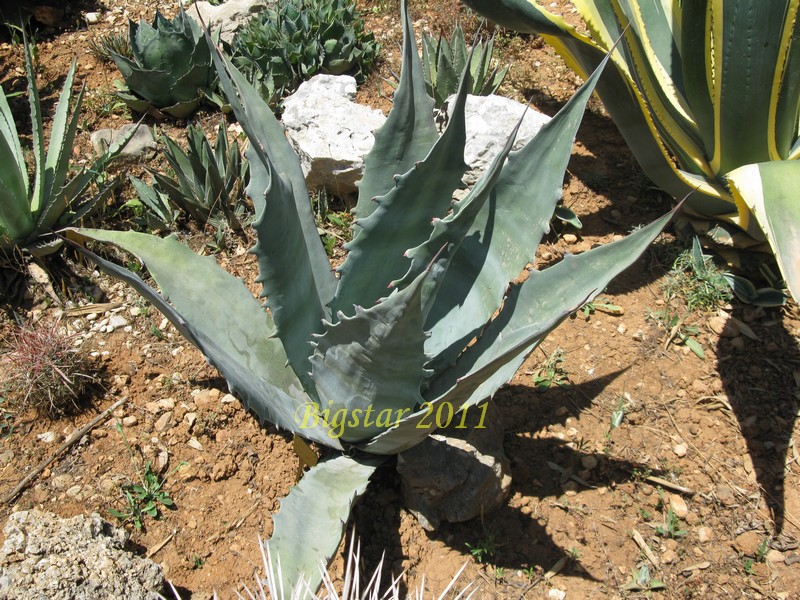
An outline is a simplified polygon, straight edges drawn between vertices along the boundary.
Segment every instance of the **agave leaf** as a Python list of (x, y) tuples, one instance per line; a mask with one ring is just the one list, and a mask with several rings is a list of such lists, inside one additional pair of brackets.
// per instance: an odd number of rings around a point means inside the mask
[[(4, 135), (0, 135), (0, 237), (5, 236), (12, 240), (26, 239), (34, 229), (34, 221), (29, 209), (28, 194), (26, 190), (27, 178), (27, 169), (24, 162), (21, 166), (15, 162), (15, 150), (11, 141)], [(18, 139), (15, 130), (13, 140)], [(0, 98), (6, 99), (1, 92)]]
[(370, 478), (375, 470), (386, 459), (382, 457), (355, 458), (344, 455), (322, 461), (309, 470), (281, 503), (280, 511), (273, 517), (274, 530), (270, 540), (265, 543), (279, 566), (280, 581), (275, 587), (281, 591), (279, 598), (288, 598), (301, 580), (307, 582), (309, 590), (316, 591), (321, 582), (321, 561), (328, 562), (336, 551), (342, 539), (353, 503), (365, 492)]
[[(535, 257), (535, 252), (542, 237), (549, 229), (549, 223), (561, 194), (564, 173), (570, 156), (574, 139), (586, 105), (605, 63), (604, 62), (550, 122), (521, 150), (511, 153), (490, 194), (489, 202), (482, 207), (449, 264), (447, 271), (426, 323), (432, 334), (425, 351), (437, 356), (435, 364), (450, 364), (482, 326), (501, 305), (507, 286)], [(483, 177), (496, 177), (492, 172), (486, 172)]]
[(32, 133), (32, 147), (35, 163), (33, 194), (30, 201), (30, 212), (32, 216), (38, 215), (44, 200), (45, 176), (45, 147), (42, 116), (40, 99), (36, 83), (32, 52), (26, 36), (23, 31), (25, 58), (25, 65), (28, 82), (28, 96), (30, 108)]
[(745, 213), (752, 211), (765, 233), (772, 248), (790, 291), (794, 298), (800, 298), (800, 204), (797, 198), (797, 190), (800, 179), (800, 161), (772, 161), (740, 167), (728, 174), (730, 185), (735, 198), (749, 209)]
[[(401, 291), (397, 291), (380, 303), (367, 309), (356, 307), (355, 317), (341, 316), (337, 324), (326, 324), (324, 335), (317, 336), (314, 353), (311, 358), (312, 374), (319, 394), (320, 406), (330, 414), (342, 417), (342, 438), (348, 442), (362, 440), (383, 430), (413, 409), (415, 405), (421, 402), (420, 387), (423, 378), (429, 374), (423, 367), (427, 359), (424, 353), (425, 339), (421, 301), (423, 284), (426, 273), (422, 273), (413, 283)], [(339, 426), (329, 418), (328, 423), (334, 427)]]
[[(469, 82), (466, 74), (460, 85), (459, 92), (448, 128), (435, 144), (426, 158), (417, 164), (407, 173), (397, 178), (395, 187), (378, 200), (378, 207), (367, 217), (358, 219), (356, 223), (357, 232), (353, 240), (344, 247), (350, 252), (339, 270), (341, 275), (333, 308), (346, 314), (351, 313), (354, 305), (369, 306), (385, 295), (391, 282), (400, 277), (408, 270), (409, 260), (403, 255), (410, 245), (421, 243), (430, 236), (432, 219), (443, 216), (450, 207), (453, 192), (460, 184), (467, 167), (463, 159), (466, 136), (465, 121), (465, 106)], [(417, 87), (415, 92), (425, 94), (424, 89)], [(364, 277), (364, 273), (370, 273), (371, 277)]]
[[(101, 266), (129, 283), (162, 311), (183, 335), (199, 348), (228, 381), (231, 389), (240, 395), (245, 406), (262, 418), (282, 428), (298, 431), (298, 419), (310, 401), (293, 371), (286, 364), (286, 354), (279, 340), (275, 338), (272, 320), (242, 282), (219, 267), (213, 257), (200, 257), (172, 237), (164, 239), (135, 232), (117, 232), (89, 229), (77, 229), (70, 232), (72, 239), (88, 239), (114, 244), (133, 254), (143, 261), (162, 291), (160, 296), (129, 271), (103, 260), (82, 248), (83, 253)], [(301, 433), (304, 437), (341, 449), (337, 440), (322, 423), (306, 424)]]
[[(526, 282), (512, 287), (502, 309), (475, 343), (465, 350), (455, 365), (436, 376), (424, 394), (425, 400), (432, 403), (434, 412), (441, 403), (449, 402), (455, 410), (472, 406), (490, 397), (511, 378), (538, 343), (568, 315), (605, 288), (611, 279), (633, 263), (660, 232), (673, 215), (675, 210), (621, 240), (575, 256), (569, 254), (559, 263), (541, 272), (531, 271)], [(431, 412), (426, 408), (409, 416), (390, 429), (377, 435), (362, 447), (365, 451), (378, 454), (392, 454), (414, 446), (435, 429), (435, 425), (423, 419)]]
[[(239, 122), (250, 140), (247, 152), (250, 174), (248, 193), (254, 202), (257, 223), (265, 219), (266, 194), (271, 184), (271, 173), (280, 173), (290, 184), (291, 195), (286, 201), (293, 202), (302, 235), (297, 237), (306, 245), (303, 251), (311, 275), (298, 276), (298, 281), (307, 282), (309, 277), (313, 280), (315, 301), (308, 306), (328, 307), (336, 290), (337, 280), (332, 270), (316, 227), (302, 169), (294, 151), (286, 138), (283, 126), (276, 120), (270, 108), (261, 98), (258, 93), (224, 55), (214, 48), (212, 54), (222, 88)], [(260, 241), (260, 244), (280, 246), (285, 243), (286, 232), (274, 231), (274, 238)], [(262, 233), (266, 233), (269, 223), (263, 222)], [(329, 312), (326, 307), (322, 318), (329, 318)], [(260, 267), (265, 262), (259, 255)]]
[(399, 86), (394, 95), (392, 109), (383, 126), (375, 133), (375, 142), (370, 152), (365, 158), (365, 174), (359, 185), (359, 197), (355, 212), (358, 219), (366, 219), (377, 207), (374, 199), (387, 193), (395, 186), (394, 176), (406, 173), (429, 153), (438, 137), (433, 114), (433, 100), (427, 95), (421, 63), (413, 36), (413, 31), (407, 7), (401, 2), (401, 19), (403, 23), (403, 46), (402, 67)]

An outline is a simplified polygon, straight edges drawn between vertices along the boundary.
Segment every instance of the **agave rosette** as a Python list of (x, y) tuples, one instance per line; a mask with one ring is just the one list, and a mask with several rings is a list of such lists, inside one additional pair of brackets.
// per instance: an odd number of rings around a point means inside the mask
[(388, 457), (418, 444), (437, 428), (427, 408), (465, 410), (485, 400), (511, 378), (527, 356), (549, 332), (635, 260), (668, 221), (670, 214), (614, 243), (566, 259), (542, 272), (528, 268), (560, 198), (564, 173), (583, 111), (600, 72), (593, 74), (570, 102), (522, 150), (511, 152), (514, 135), (467, 196), (453, 205), (452, 197), (464, 174), (465, 108), (468, 75), (463, 77), (449, 126), (439, 138), (406, 5), (401, 3), (404, 36), (403, 67), (392, 110), (367, 157), (356, 210), (355, 235), (336, 277), (316, 228), (300, 163), (268, 105), (224, 56), (214, 53), (221, 84), (249, 140), (250, 194), (255, 206), (256, 254), (267, 311), (241, 282), (218, 266), (212, 257), (200, 257), (178, 241), (132, 232), (77, 229), (72, 237), (114, 244), (136, 255), (146, 265), (160, 293), (126, 269), (90, 254), (105, 270), (126, 281), (159, 308), (226, 378), (232, 391), (262, 419), (330, 448), (330, 453), (306, 473), (281, 504), (268, 545), (272, 556), (280, 557), (282, 589), (290, 590), (304, 576), (315, 590), (319, 563), (330, 559), (340, 543), (354, 500), (366, 490), (370, 476)]

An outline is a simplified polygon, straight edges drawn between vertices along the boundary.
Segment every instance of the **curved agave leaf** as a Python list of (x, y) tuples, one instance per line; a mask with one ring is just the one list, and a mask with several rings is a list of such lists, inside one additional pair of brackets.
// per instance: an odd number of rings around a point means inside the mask
[[(340, 269), (341, 276), (332, 308), (350, 315), (354, 306), (369, 306), (385, 295), (392, 281), (399, 278), (408, 270), (409, 262), (404, 252), (412, 245), (423, 243), (430, 235), (432, 220), (444, 216), (451, 205), (453, 193), (461, 183), (461, 179), (468, 168), (463, 159), (466, 136), (465, 119), (465, 106), (469, 82), (466, 73), (460, 87), (448, 128), (423, 160), (415, 164), (409, 172), (397, 177), (394, 188), (376, 200), (377, 206), (371, 214), (364, 218), (359, 217), (355, 224), (356, 233), (353, 240), (344, 246), (349, 254)], [(376, 134), (376, 141), (395, 138), (398, 129), (389, 127), (388, 122)], [(415, 86), (411, 91), (418, 96), (427, 96), (423, 88)], [(364, 277), (363, 273), (372, 273), (371, 277)], [(366, 164), (367, 173), (371, 165)]]
[(728, 174), (734, 197), (751, 211), (763, 229), (772, 248), (790, 291), (794, 298), (800, 298), (800, 203), (797, 196), (798, 184), (800, 180), (800, 161), (773, 161), (740, 167)]
[(342, 314), (336, 324), (326, 323), (324, 335), (317, 336), (314, 353), (310, 360), (322, 410), (329, 411), (328, 424), (348, 442), (363, 440), (385, 429), (413, 410), (414, 406), (421, 402), (420, 388), (423, 379), (431, 373), (423, 369), (427, 359), (424, 350), (426, 336), (423, 331), (422, 297), (423, 281), (427, 273), (423, 272), (408, 286), (368, 309), (357, 307), (353, 318)]
[[(105, 269), (132, 285), (168, 317), (184, 336), (199, 348), (226, 379), (234, 392), (240, 395), (244, 404), (261, 418), (282, 428), (297, 432), (302, 422), (301, 417), (310, 401), (293, 371), (286, 364), (286, 354), (279, 340), (274, 337), (274, 327), (270, 318), (242, 282), (219, 267), (213, 257), (201, 257), (173, 238), (162, 239), (155, 236), (133, 232), (117, 232), (89, 229), (69, 230), (70, 239), (87, 239), (114, 244), (136, 256), (143, 261), (162, 291), (160, 296), (128, 270), (108, 262), (81, 248), (82, 252)], [(339, 442), (324, 424), (317, 420), (305, 424), (300, 433), (307, 438), (341, 450)]]
[[(247, 152), (250, 168), (248, 191), (256, 210), (255, 227), (259, 240), (253, 251), (259, 259), (259, 281), (264, 287), (263, 292), (273, 310), (278, 334), (282, 341), (292, 365), (303, 377), (306, 388), (313, 395), (314, 385), (306, 374), (310, 348), (307, 343), (313, 333), (321, 332), (322, 319), (330, 319), (329, 305), (336, 289), (337, 282), (317, 231), (303, 174), (297, 157), (285, 136), (282, 125), (277, 122), (272, 112), (256, 91), (222, 54), (215, 49), (213, 54), (221, 85), (229, 100), (232, 108), (250, 141)], [(293, 265), (294, 271), (287, 268), (286, 261)]]
[(370, 478), (377, 467), (384, 462), (385, 457), (352, 457), (341, 455), (334, 458), (325, 460), (310, 469), (282, 501), (280, 510), (273, 518), (274, 529), (271, 539), (264, 543), (278, 564), (280, 581), (274, 588), (281, 590), (278, 598), (288, 598), (286, 592), (296, 589), (300, 581), (305, 581), (311, 591), (316, 591), (321, 583), (320, 562), (327, 563), (336, 551), (342, 539), (353, 503), (365, 492)]
[[(559, 263), (541, 272), (531, 271), (526, 282), (512, 287), (501, 310), (474, 344), (465, 350), (454, 366), (437, 374), (424, 394), (425, 399), (433, 404), (434, 411), (442, 402), (449, 402), (456, 410), (474, 405), (490, 397), (513, 376), (524, 360), (540, 341), (568, 315), (605, 288), (610, 280), (634, 262), (674, 215), (674, 211), (616, 242), (599, 247), (576, 256), (568, 255)], [(361, 448), (367, 452), (379, 454), (393, 454), (414, 446), (435, 429), (435, 425), (422, 420), (430, 413), (426, 408), (411, 415), (392, 428), (376, 436)]]

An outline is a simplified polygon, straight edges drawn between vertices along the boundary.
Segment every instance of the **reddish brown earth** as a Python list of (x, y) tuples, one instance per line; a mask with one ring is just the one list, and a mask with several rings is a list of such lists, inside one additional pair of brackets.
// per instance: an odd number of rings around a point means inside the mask
[[(505, 446), (515, 479), (506, 506), (468, 523), (446, 525), (428, 535), (402, 505), (397, 477), (391, 465), (378, 471), (367, 494), (354, 508), (352, 524), (361, 539), (365, 569), (374, 569), (383, 554), (388, 573), (407, 572), (408, 584), (438, 592), (465, 562), (461, 583), (477, 582), (479, 598), (547, 597), (552, 590), (565, 590), (567, 598), (637, 596), (623, 589), (643, 563), (667, 586), (651, 595), (670, 598), (800, 598), (800, 504), (796, 417), (800, 400), (800, 317), (796, 306), (763, 310), (732, 303), (721, 310), (750, 327), (721, 329), (717, 313), (688, 315), (686, 323), (697, 326), (706, 359), (698, 358), (647, 317), (664, 306), (662, 287), (674, 256), (687, 245), (667, 231), (639, 261), (602, 294), (624, 314), (577, 314), (548, 338), (496, 397), (506, 426)], [(108, 510), (124, 508), (121, 485), (136, 481), (135, 461), (149, 460), (169, 476), (164, 487), (177, 505), (158, 520), (148, 518), (141, 533), (129, 524), (134, 550), (161, 563), (184, 598), (229, 597), (261, 567), (258, 539), (272, 534), (271, 515), (294, 482), (299, 465), (290, 437), (258, 422), (227, 395), (224, 381), (157, 313), (126, 288), (77, 266), (85, 285), (59, 295), (68, 304), (55, 304), (43, 288), (34, 284), (23, 306), (5, 311), (2, 330), (9, 332), (15, 315), (23, 322), (57, 319), (81, 333), (108, 316), (101, 311), (94, 322), (70, 309), (96, 301), (117, 303), (130, 328), (94, 334), (82, 343), (102, 369), (103, 384), (81, 412), (53, 421), (33, 411), (8, 410), (13, 428), (0, 441), (0, 494), (5, 494), (57, 447), (36, 437), (51, 431), (61, 440), (121, 397), (128, 401), (109, 419), (55, 461), (15, 501), (0, 506), (0, 521), (12, 511), (38, 507), (67, 516), (95, 511), (114, 521)], [(613, 239), (669, 210), (672, 200), (650, 188), (599, 102), (593, 101), (579, 132), (564, 188), (565, 201), (584, 221), (581, 232), (558, 226), (538, 252), (542, 265)], [(106, 0), (77, 7), (101, 12), (100, 24), (87, 28), (76, 13), (67, 13), (62, 28), (39, 32), (39, 82), (50, 110), (74, 55), (89, 96), (75, 161), (90, 159), (89, 131), (130, 120), (120, 109), (104, 115), (117, 71), (89, 55), (86, 43), (100, 34), (127, 28), (122, 6), (131, 17), (151, 19), (156, 7), (172, 15), (172, 2)], [(513, 66), (501, 92), (553, 115), (580, 84), (555, 53), (538, 39), (498, 32), (498, 53)], [(385, 61), (360, 92), (359, 101), (387, 110), (388, 103), (380, 77), (397, 70), (399, 27), (396, 2), (360, 0), (370, 28), (383, 43)], [(448, 31), (459, 14), (469, 32), (478, 21), (454, 1), (410, 2), (416, 26)], [(25, 88), (20, 46), (0, 46), (1, 83), (8, 92)], [(256, 266), (242, 243), (217, 257), (225, 268), (253, 283)], [(533, 380), (556, 349), (563, 351), (563, 387), (537, 388)], [(679, 515), (682, 534), (671, 540), (656, 533), (671, 505)], [(102, 215), (107, 226), (123, 226), (118, 207), (133, 195), (126, 186)], [(192, 118), (211, 133), (220, 116), (207, 109)], [(635, 530), (647, 542), (658, 566), (650, 564), (632, 537)], [(622, 406), (626, 415), (620, 427), (610, 430), (612, 411)], [(178, 139), (186, 122), (157, 124)], [(491, 549), (495, 554), (477, 563), (469, 547)], [(204, 245), (203, 233), (182, 232), (197, 250)], [(16, 99), (13, 107), (27, 128), (25, 99)], [(343, 574), (340, 556), (331, 565), (335, 579)], [(554, 5), (575, 20), (567, 1)], [(140, 176), (145, 165), (134, 165), (129, 171)], [(91, 297), (93, 281), (103, 294)]]

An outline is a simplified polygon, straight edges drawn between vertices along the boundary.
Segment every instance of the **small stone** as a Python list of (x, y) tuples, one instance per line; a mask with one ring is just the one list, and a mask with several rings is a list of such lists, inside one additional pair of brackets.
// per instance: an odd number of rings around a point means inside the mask
[(568, 244), (575, 244), (578, 240), (577, 236), (576, 235), (571, 233), (567, 233), (562, 236), (563, 241)]
[(679, 495), (675, 494), (670, 494), (670, 506), (677, 517), (681, 518), (685, 518), (688, 514), (689, 510), (687, 505), (683, 498)]
[(673, 451), (676, 456), (681, 457), (685, 457), (688, 451), (687, 446), (684, 444), (677, 444), (673, 447)]
[(136, 317), (140, 315), (142, 311), (140, 307), (134, 307), (130, 308), (129, 313), (132, 317)]
[(548, 591), (548, 600), (564, 600), (566, 597), (566, 592), (557, 588), (553, 588)]
[(697, 541), (702, 544), (706, 544), (711, 541), (714, 537), (714, 531), (709, 527), (704, 526), (697, 528)]
[(51, 444), (57, 442), (61, 440), (61, 436), (55, 432), (51, 431), (43, 433), (36, 436), (38, 440), (46, 444)]
[(627, 327), (623, 324), (619, 324), (616, 329), (616, 330), (619, 334), (623, 334), (626, 333), (627, 329)]
[(122, 387), (128, 385), (130, 382), (130, 376), (126, 374), (121, 375), (114, 375), (114, 384), (118, 387)]
[(726, 484), (720, 484), (714, 489), (714, 494), (716, 498), (722, 505), (727, 506), (731, 506), (736, 504), (736, 498), (734, 492), (731, 487)]
[(73, 498), (77, 498), (80, 494), (82, 489), (82, 485), (75, 485), (66, 490), (66, 495), (71, 497)]
[(664, 564), (671, 564), (678, 561), (678, 556), (675, 550), (669, 549), (662, 554), (661, 559)]
[(155, 431), (162, 433), (169, 429), (173, 423), (173, 415), (172, 411), (168, 411), (161, 415), (154, 425)]
[(584, 468), (590, 470), (596, 468), (598, 464), (598, 460), (595, 456), (591, 455), (586, 455), (581, 458), (581, 463)]
[(220, 402), (224, 404), (237, 402), (236, 397), (231, 394), (225, 394), (220, 400)]
[(744, 555), (753, 557), (757, 555), (762, 543), (762, 537), (757, 531), (748, 531), (737, 536), (733, 542), (733, 547), (739, 552)]
[(746, 346), (746, 343), (743, 337), (739, 336), (732, 339), (731, 344), (734, 350), (740, 351), (744, 350)]
[(95, 24), (99, 22), (99, 13), (95, 12), (86, 12), (85, 17), (87, 24), (91, 25)]
[(74, 483), (74, 477), (69, 474), (60, 474), (52, 477), (51, 482), (52, 486), (57, 490), (65, 490), (71, 488)]
[(122, 421), (123, 426), (128, 427), (132, 427), (138, 424), (138, 419), (135, 415), (131, 415), (123, 418)]
[(772, 564), (776, 564), (784, 562), (785, 558), (783, 553), (779, 551), (774, 549), (770, 549), (766, 554), (765, 558), (768, 562)]
[(726, 329), (726, 325), (728, 324), (728, 317), (724, 317), (719, 315), (717, 315), (708, 319), (707, 323), (709, 327), (715, 334), (719, 335), (723, 335)]
[(190, 429), (193, 427), (197, 420), (197, 413), (193, 412), (188, 412), (190, 413), (186, 413), (183, 420), (187, 423)]
[(176, 404), (174, 398), (165, 398), (155, 402), (160, 409), (169, 411), (174, 409)]
[(8, 449), (0, 453), (0, 465), (6, 465), (10, 463), (14, 458), (14, 452)]
[(197, 405), (202, 405), (211, 403), (215, 402), (219, 399), (222, 393), (219, 389), (212, 388), (211, 389), (199, 390), (194, 394), (194, 400)]

